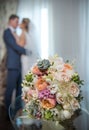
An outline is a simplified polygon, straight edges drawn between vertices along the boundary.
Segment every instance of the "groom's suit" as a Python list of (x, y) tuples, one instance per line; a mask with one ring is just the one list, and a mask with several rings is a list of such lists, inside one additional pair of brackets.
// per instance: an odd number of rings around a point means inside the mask
[(4, 33), (3, 37), (7, 50), (7, 59), (6, 63), (7, 69), (7, 85), (6, 89), (5, 100), (7, 111), (8, 111), (9, 106), (11, 102), (12, 94), (14, 89), (16, 89), (16, 96), (22, 95), (21, 94), (21, 56), (22, 54), (26, 54), (26, 50), (18, 45), (17, 44), (15, 39), (10, 29), (9, 28), (5, 30)]

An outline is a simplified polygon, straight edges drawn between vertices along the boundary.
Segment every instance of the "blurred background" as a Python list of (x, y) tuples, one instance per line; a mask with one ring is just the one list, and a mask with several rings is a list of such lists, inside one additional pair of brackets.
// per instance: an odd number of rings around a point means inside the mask
[[(83, 93), (84, 99), (82, 103), (82, 107), (87, 110), (88, 113), (89, 111), (89, 61), (89, 0), (0, 0), (0, 62), (1, 62), (5, 53), (5, 48), (2, 37), (4, 29), (7, 27), (8, 19), (11, 14), (17, 14), (20, 18), (20, 22), (23, 17), (27, 17), (31, 19), (32, 24), (32, 28), (31, 33), (33, 34), (34, 38), (39, 50), (39, 54), (42, 58), (46, 58), (51, 55), (57, 54), (62, 57), (66, 60), (73, 60), (75, 61), (76, 71), (78, 71), (81, 77), (81, 79), (84, 79), (85, 83), (84, 82)], [(83, 119), (84, 120), (80, 119), (80, 122), (81, 126), (79, 130), (83, 127), (84, 129), (82, 130), (88, 130), (89, 128), (88, 124), (89, 120), (89, 118), (85, 117), (85, 115), (84, 114)], [(2, 103), (3, 95), (4, 91), (4, 88), (0, 90), (0, 95), (1, 105)], [(4, 76), (4, 72), (3, 75), (0, 75), (0, 85), (2, 81)], [(19, 28), (17, 31), (19, 32)]]

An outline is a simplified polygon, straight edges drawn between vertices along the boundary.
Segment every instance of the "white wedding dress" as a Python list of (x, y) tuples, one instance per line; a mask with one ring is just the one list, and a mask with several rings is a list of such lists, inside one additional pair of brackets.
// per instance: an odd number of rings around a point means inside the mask
[(33, 53), (31, 55), (27, 56), (28, 55), (23, 55), (21, 56), (22, 70), (22, 77), (23, 79), (25, 75), (29, 72), (31, 67), (32, 67), (32, 65), (36, 63), (36, 62), (39, 57), (39, 55), (38, 50), (34, 41), (32, 38), (32, 36), (28, 33), (27, 32), (25, 33), (26, 39), (26, 43), (24, 47), (24, 48), (29, 50)]

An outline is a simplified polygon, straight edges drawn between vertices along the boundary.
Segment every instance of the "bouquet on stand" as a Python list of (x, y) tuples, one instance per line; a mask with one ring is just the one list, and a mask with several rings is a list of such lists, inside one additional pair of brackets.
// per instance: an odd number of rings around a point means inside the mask
[(25, 77), (22, 84), (22, 97), (25, 103), (24, 111), (27, 113), (28, 117), (29, 118), (36, 119), (40, 119), (46, 121), (54, 121), (59, 122), (59, 123), (71, 118), (74, 115), (75, 111), (80, 109), (80, 103), (83, 97), (82, 97), (80, 88), (83, 83), (82, 79), (81, 81), (79, 75), (77, 72), (75, 72), (73, 64), (68, 62), (64, 62), (62, 58), (57, 56), (53, 56), (55, 57), (51, 57), (48, 59), (38, 60), (36, 64), (32, 66), (31, 70), (28, 73)]

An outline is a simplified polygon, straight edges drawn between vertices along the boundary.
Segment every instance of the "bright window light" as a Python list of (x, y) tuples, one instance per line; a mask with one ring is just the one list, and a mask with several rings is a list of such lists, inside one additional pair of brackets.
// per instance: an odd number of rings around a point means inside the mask
[(41, 11), (41, 58), (48, 58), (48, 10), (45, 8), (44, 7)]

